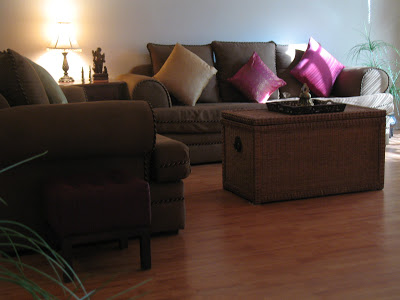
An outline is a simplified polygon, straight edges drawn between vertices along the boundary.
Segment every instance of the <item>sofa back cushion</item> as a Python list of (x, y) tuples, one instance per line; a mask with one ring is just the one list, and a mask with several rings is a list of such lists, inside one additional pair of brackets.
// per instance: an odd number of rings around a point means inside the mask
[(300, 61), (307, 47), (307, 44), (293, 44), (291, 45), (276, 45), (276, 60), (277, 76), (285, 81), (288, 84), (280, 88), (280, 98), (285, 98), (298, 97), (302, 86), (302, 83), (295, 78), (290, 72)]
[(36, 72), (29, 62), (25, 57), (10, 49), (5, 50), (7, 51), (0, 52), (0, 92), (7, 100), (10, 106), (34, 104), (50, 104), (47, 95), (40, 79)]
[[(221, 100), (224, 102), (248, 102), (247, 98), (227, 80), (236, 74), (241, 67), (246, 64), (255, 51), (258, 54), (264, 63), (276, 74), (275, 53), (275, 42), (231, 42), (213, 41), (211, 45), (215, 55), (216, 63), (218, 83), (219, 87)], [(277, 90), (271, 95), (270, 99), (276, 99), (280, 96)]]
[(34, 68), (42, 83), (50, 103), (51, 104), (64, 104), (68, 103), (67, 99), (63, 92), (61, 88), (48, 71), (39, 65), (27, 58), (28, 61), (32, 66)]
[[(151, 43), (147, 43), (147, 48), (149, 52), (152, 64), (153, 70), (153, 75), (159, 72), (159, 71), (166, 61), (174, 48), (175, 45), (163, 45)], [(200, 103), (211, 103), (220, 102), (217, 81), (215, 76), (213, 76), (206, 87), (204, 89), (197, 102)], [(213, 55), (211, 45), (207, 44), (208, 45), (182, 45), (187, 49), (197, 55), (209, 65), (214, 67)]]

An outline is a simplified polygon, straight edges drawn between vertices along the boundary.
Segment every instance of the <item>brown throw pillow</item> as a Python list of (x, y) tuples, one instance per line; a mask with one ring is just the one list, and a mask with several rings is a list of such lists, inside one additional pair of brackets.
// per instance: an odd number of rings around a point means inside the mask
[(37, 104), (49, 104), (49, 101), (42, 83), (34, 69), (25, 57), (10, 49), (6, 51), (0, 52), (0, 92), (7, 100), (10, 106)]
[(173, 94), (180, 102), (187, 105), (194, 106), (199, 98), (202, 92), (212, 77), (216, 74), (217, 70), (205, 62), (199, 57), (179, 44), (176, 44), (171, 54), (163, 66), (158, 73), (154, 75), (154, 78), (158, 80), (166, 86), (167, 90)]

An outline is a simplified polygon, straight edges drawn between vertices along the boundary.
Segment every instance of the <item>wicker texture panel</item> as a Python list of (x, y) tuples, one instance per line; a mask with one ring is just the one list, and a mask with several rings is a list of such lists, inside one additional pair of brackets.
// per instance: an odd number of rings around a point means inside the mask
[[(330, 195), (343, 193), (382, 189), (384, 184), (384, 166), (385, 144), (384, 137), (385, 117), (377, 110), (353, 108), (347, 113), (325, 114), (317, 116), (306, 117), (309, 121), (305, 123), (304, 116), (289, 117), (292, 123), (282, 122), (281, 114), (269, 120), (260, 121), (259, 112), (254, 111), (254, 117), (253, 122), (264, 123), (270, 125), (253, 125), (231, 120), (223, 119), (224, 148), (223, 173), (224, 188), (229, 190), (255, 203), (260, 203)], [(229, 113), (229, 117), (235, 116), (243, 119), (243, 112), (249, 119), (252, 115), (242, 111)], [(241, 140), (242, 146), (241, 152), (237, 152), (233, 145), (238, 136)]]

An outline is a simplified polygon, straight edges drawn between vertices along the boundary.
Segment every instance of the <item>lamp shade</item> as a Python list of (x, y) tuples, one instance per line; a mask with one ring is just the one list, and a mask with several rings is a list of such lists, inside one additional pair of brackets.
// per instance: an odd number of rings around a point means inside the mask
[(57, 25), (56, 34), (54, 38), (48, 47), (48, 49), (61, 49), (64, 51), (81, 51), (81, 49), (78, 44), (74, 36), (72, 24), (69, 22), (58, 22)]

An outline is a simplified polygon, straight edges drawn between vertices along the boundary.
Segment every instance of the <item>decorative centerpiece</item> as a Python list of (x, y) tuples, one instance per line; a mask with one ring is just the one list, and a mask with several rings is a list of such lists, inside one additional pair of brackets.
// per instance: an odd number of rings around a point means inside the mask
[(99, 47), (95, 50), (97, 51), (92, 50), (93, 58), (93, 70), (94, 72), (93, 77), (93, 81), (94, 83), (99, 82), (108, 82), (108, 74), (107, 67), (105, 67), (105, 65), (103, 70), (103, 65), (105, 62), (105, 54), (103, 53), (104, 54), (101, 53), (102, 49)]
[(299, 100), (297, 101), (267, 102), (267, 108), (271, 111), (294, 115), (308, 114), (325, 113), (343, 112), (347, 104), (340, 103), (336, 103), (331, 100), (313, 100), (310, 93), (309, 87), (305, 83), (301, 89), (299, 96)]

